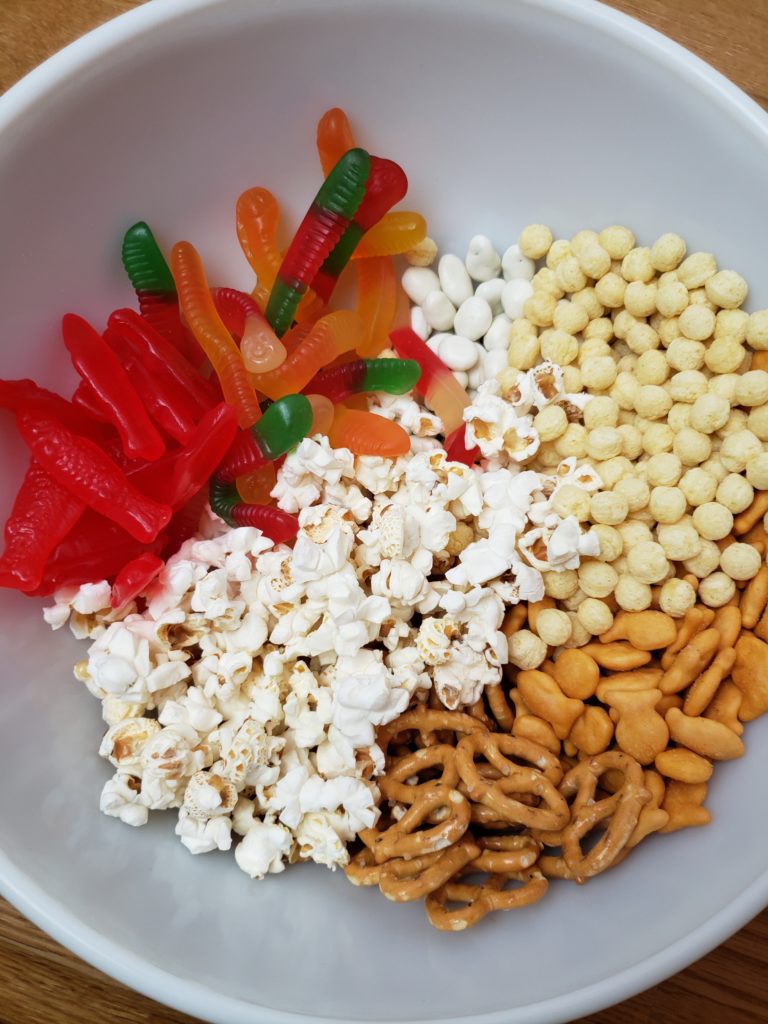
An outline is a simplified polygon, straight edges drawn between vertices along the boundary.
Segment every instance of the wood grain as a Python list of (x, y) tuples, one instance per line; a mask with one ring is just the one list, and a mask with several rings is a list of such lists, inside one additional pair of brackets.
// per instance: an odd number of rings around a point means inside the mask
[[(83, 962), (41, 932), (0, 899), (0, 1024), (194, 1024), (193, 1019), (165, 1008), (125, 988)], [(764, 1024), (768, 1018), (768, 910), (720, 948), (666, 982), (618, 1006), (580, 1020), (581, 1024)], [(712, 64), (768, 108), (768, 0), (611, 0), (610, 5), (637, 17), (670, 36)], [(0, 0), (0, 92), (6, 89), (23, 74), (85, 31), (139, 4), (143, 0)]]

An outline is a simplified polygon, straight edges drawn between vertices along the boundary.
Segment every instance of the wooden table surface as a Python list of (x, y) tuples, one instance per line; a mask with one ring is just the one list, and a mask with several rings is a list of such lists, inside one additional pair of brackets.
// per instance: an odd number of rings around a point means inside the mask
[[(193, 1019), (165, 1008), (125, 988), (83, 962), (43, 934), (4, 901), (0, 900), (0, 1024), (193, 1024)], [(721, 947), (666, 982), (618, 1006), (583, 1019), (580, 1024), (764, 1024), (768, 1018), (768, 910)], [(768, 109), (768, 0), (611, 0), (611, 5), (641, 19), (680, 42), (712, 64)], [(140, 4), (143, 0), (0, 0), (0, 93), (40, 61), (91, 28)]]

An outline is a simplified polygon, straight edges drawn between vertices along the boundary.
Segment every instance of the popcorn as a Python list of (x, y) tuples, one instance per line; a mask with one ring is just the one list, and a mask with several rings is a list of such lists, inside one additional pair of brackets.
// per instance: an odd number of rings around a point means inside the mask
[(239, 867), (253, 879), (261, 879), (267, 874), (281, 873), (285, 868), (285, 861), (290, 854), (293, 844), (292, 834), (286, 827), (268, 819), (261, 821), (256, 818), (235, 849), (235, 859)]
[(146, 824), (148, 820), (148, 807), (142, 800), (142, 786), (140, 780), (128, 773), (118, 770), (113, 777), (104, 784), (100, 799), (100, 810), (106, 815), (119, 818), (123, 823), (136, 827)]

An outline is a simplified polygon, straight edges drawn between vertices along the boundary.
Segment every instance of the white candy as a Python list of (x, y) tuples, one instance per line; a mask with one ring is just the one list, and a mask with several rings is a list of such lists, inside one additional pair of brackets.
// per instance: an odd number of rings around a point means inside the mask
[(466, 337), (455, 334), (443, 334), (437, 349), (437, 356), (453, 371), (468, 371), (477, 363), (479, 356), (478, 346)]
[(450, 331), (454, 323), (456, 310), (453, 304), (445, 293), (438, 289), (429, 292), (423, 301), (422, 308), (426, 322), (432, 328), (438, 331)]
[(505, 314), (512, 320), (520, 318), (524, 315), (524, 305), (527, 299), (533, 295), (534, 290), (529, 280), (522, 278), (513, 278), (506, 283), (503, 289), (501, 297), (502, 304)]
[(473, 296), (464, 300), (456, 312), (453, 323), (455, 332), (465, 338), (475, 341), (481, 338), (491, 326), (493, 315), (490, 306), (484, 299)]
[(430, 335), (430, 336), (426, 341), (427, 346), (435, 355), (439, 355), (439, 349), (441, 344), (444, 339), (454, 336), (450, 333), (442, 332), (438, 332)]
[(492, 278), (490, 280), (480, 283), (475, 290), (476, 297), (481, 298), (487, 302), (491, 308), (493, 315), (496, 316), (501, 313), (502, 309), (501, 297), (505, 281), (501, 278)]
[(498, 276), (501, 265), (501, 260), (490, 239), (486, 236), (478, 234), (470, 240), (465, 261), (466, 267), (471, 277), (478, 282), (484, 282)]
[(484, 346), (488, 352), (496, 350), (500, 350), (506, 353), (511, 343), (510, 332), (512, 322), (507, 315), (503, 313), (495, 317), (483, 340)]
[(496, 377), (507, 365), (507, 357), (506, 350), (497, 348), (485, 352), (482, 359), (482, 363), (486, 379), (491, 379)]
[(502, 258), (501, 263), (503, 275), (506, 280), (521, 279), (528, 281), (532, 280), (536, 269), (533, 260), (523, 255), (520, 251), (519, 245), (515, 244), (507, 249)]
[(467, 383), (464, 387), (468, 387), (471, 391), (475, 391), (481, 387), (488, 378), (483, 361), (479, 361), (467, 374)]
[(453, 376), (462, 387), (466, 389), (469, 384), (469, 376), (467, 372), (461, 371), (454, 371)]
[(457, 255), (447, 254), (441, 257), (438, 266), (438, 275), (441, 289), (456, 307), (473, 295), (473, 285), (471, 279), (463, 262)]
[(440, 282), (437, 274), (431, 269), (424, 267), (409, 267), (403, 274), (401, 281), (403, 289), (414, 304), (421, 305), (430, 292), (440, 289)]
[(431, 332), (431, 328), (427, 323), (422, 308), (417, 305), (411, 308), (410, 313), (410, 322), (412, 330), (424, 341), (428, 339)]

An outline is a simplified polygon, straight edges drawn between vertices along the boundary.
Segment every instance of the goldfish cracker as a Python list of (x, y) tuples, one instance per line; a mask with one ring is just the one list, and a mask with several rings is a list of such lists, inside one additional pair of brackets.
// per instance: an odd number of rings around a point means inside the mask
[(628, 640), (633, 647), (639, 650), (650, 651), (668, 647), (676, 639), (677, 631), (674, 620), (663, 612), (647, 611), (633, 613), (622, 611), (616, 616), (612, 628), (600, 636), (601, 642), (611, 642), (617, 640)]
[(557, 659), (552, 668), (552, 674), (564, 694), (568, 697), (581, 700), (586, 700), (593, 696), (597, 687), (600, 677), (599, 668), (594, 659), (579, 649), (564, 650)]
[(667, 747), (670, 733), (664, 718), (654, 709), (662, 695), (659, 690), (655, 689), (630, 691), (613, 688), (606, 693), (606, 700), (612, 710), (617, 712), (618, 718), (615, 735), (618, 746), (641, 764), (646, 765), (651, 764), (659, 753)]
[(739, 718), (739, 713), (743, 699), (742, 691), (731, 681), (725, 681), (720, 687), (704, 713), (702, 717), (725, 724), (732, 732), (739, 736), (743, 735), (744, 727)]
[(614, 736), (614, 725), (604, 708), (595, 706), (586, 706), (583, 712), (574, 723), (568, 738), (578, 752), (585, 756), (594, 756), (608, 749)]
[(668, 749), (662, 752), (655, 758), (655, 766), (660, 774), (670, 779), (690, 784), (707, 782), (712, 774), (713, 768), (711, 762), (690, 750), (682, 747)]
[(717, 610), (711, 626), (719, 632), (720, 638), (718, 649), (722, 650), (733, 647), (740, 635), (742, 627), (742, 615), (739, 606), (727, 605)]
[(553, 728), (557, 737), (561, 740), (567, 737), (574, 723), (584, 710), (583, 701), (566, 698), (552, 677), (538, 670), (526, 670), (519, 673), (516, 680), (518, 690), (531, 711), (548, 722)]
[(678, 693), (690, 684), (699, 674), (705, 670), (716, 654), (720, 640), (720, 635), (717, 630), (710, 628), (698, 633), (672, 660), (671, 667), (667, 668), (659, 686), (663, 694)]
[(768, 644), (748, 633), (744, 633), (735, 644), (736, 657), (731, 677), (733, 684), (742, 692), (742, 702), (738, 712), (740, 720), (744, 722), (752, 721), (768, 710)]
[(651, 660), (651, 653), (634, 649), (631, 645), (623, 642), (604, 643), (591, 643), (581, 649), (595, 660), (601, 668), (618, 671), (627, 671), (644, 666)]
[(760, 570), (750, 581), (742, 593), (740, 603), (743, 628), (753, 630), (768, 605), (768, 566), (764, 565)]
[(672, 666), (675, 656), (690, 643), (693, 638), (711, 625), (715, 617), (715, 613), (712, 609), (696, 606), (685, 613), (683, 621), (679, 626), (676, 639), (667, 649), (661, 657), (661, 666), (665, 670)]
[(735, 662), (736, 654), (733, 647), (726, 647), (719, 651), (707, 669), (695, 679), (686, 693), (683, 708), (685, 714), (692, 717), (699, 716), (704, 712), (722, 683), (723, 679), (729, 675)]
[(729, 760), (743, 756), (744, 746), (740, 738), (724, 725), (715, 721), (700, 717), (689, 717), (678, 708), (670, 708), (665, 715), (671, 738), (677, 743), (708, 759), (721, 760)]
[(661, 834), (668, 834), (683, 828), (703, 826), (711, 822), (711, 813), (702, 806), (707, 794), (707, 783), (689, 783), (672, 780), (667, 784), (662, 809), (668, 813), (669, 817), (668, 823), (659, 830)]
[(596, 688), (596, 695), (599, 701), (607, 703), (609, 691), (613, 688), (633, 692), (643, 690), (656, 689), (663, 674), (662, 670), (658, 668), (641, 668), (632, 670), (615, 672), (601, 679)]
[(540, 717), (531, 713), (521, 716), (516, 716), (511, 731), (513, 736), (533, 741), (559, 757), (561, 746), (561, 742), (551, 724)]

